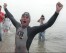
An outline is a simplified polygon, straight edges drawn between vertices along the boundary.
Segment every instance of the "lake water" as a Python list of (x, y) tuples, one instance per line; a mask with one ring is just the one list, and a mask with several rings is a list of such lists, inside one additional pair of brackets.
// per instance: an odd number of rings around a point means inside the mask
[[(55, 22), (57, 23), (53, 25), (53, 26), (46, 30), (45, 37), (45, 41), (44, 42), (40, 41), (38, 41), (38, 34), (36, 35), (32, 43), (30, 48), (30, 52), (37, 53), (59, 53), (57, 52), (62, 53), (66, 53), (66, 23), (64, 22), (65, 23), (61, 22), (63, 23), (58, 22), (60, 23)], [(10, 32), (6, 35), (2, 36), (3, 40), (4, 41), (0, 42), (0, 52), (14, 52), (15, 44), (15, 34), (14, 36), (15, 32), (15, 29), (13, 28), (11, 28)]]

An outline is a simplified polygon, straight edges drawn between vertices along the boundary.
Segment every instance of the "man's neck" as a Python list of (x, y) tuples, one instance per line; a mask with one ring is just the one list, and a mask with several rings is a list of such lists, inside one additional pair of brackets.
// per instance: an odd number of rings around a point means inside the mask
[(29, 26), (22, 26), (23, 29), (27, 28)]

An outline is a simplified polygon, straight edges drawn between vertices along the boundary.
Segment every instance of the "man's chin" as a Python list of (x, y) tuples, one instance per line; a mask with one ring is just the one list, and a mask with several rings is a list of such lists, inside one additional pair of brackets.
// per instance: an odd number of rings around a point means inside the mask
[(28, 26), (26, 25), (22, 25), (23, 28), (26, 28)]

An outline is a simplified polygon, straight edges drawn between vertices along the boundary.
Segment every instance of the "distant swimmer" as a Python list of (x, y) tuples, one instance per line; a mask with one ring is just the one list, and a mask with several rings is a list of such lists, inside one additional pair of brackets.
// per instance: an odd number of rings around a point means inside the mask
[[(38, 35), (39, 41), (44, 41), (45, 39), (45, 31), (41, 32), (39, 32), (39, 37)], [(41, 24), (40, 25), (46, 24), (42, 22), (45, 21), (45, 16), (43, 15), (41, 15), (40, 19), (37, 21)]]

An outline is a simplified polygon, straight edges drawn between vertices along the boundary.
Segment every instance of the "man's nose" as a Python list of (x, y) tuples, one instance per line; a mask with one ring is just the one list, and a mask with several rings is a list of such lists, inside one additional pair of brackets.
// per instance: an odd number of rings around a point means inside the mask
[(26, 17), (24, 17), (24, 20), (26, 20)]

